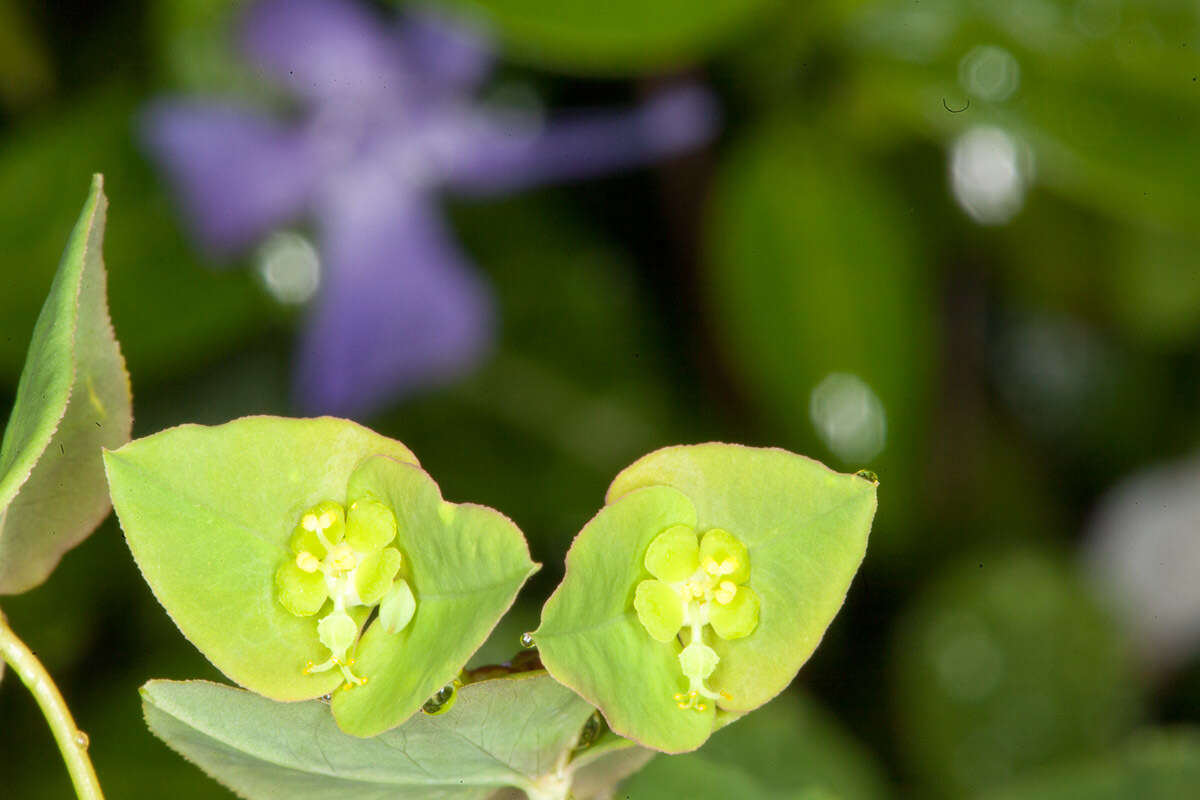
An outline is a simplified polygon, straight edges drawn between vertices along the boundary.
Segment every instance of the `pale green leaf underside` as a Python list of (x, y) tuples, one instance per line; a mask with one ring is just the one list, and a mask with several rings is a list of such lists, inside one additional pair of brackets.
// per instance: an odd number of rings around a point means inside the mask
[(102, 447), (117, 447), (129, 439), (132, 421), (130, 384), (109, 317), (106, 296), (106, 277), (101, 253), (106, 207), (101, 176), (94, 176), (90, 193), (66, 247), (46, 301), (36, 324), (12, 412), (0, 450), (0, 595), (23, 592), (43, 582), (65, 552), (81, 542), (102, 520), (110, 508), (101, 459)]
[(330, 692), (343, 680), (336, 670), (307, 676), (301, 672), (306, 662), (324, 662), (329, 652), (318, 642), (315, 619), (292, 616), (277, 600), (273, 574), (290, 554), (286, 544), (301, 514), (320, 501), (345, 499), (350, 473), (365, 458), (378, 453), (414, 463), (416, 459), (405, 446), (346, 420), (327, 418), (297, 420), (263, 416), (242, 418), (216, 427), (185, 425), (139, 439), (104, 455), (114, 505), (134, 557), (152, 591), (186, 637), (219, 669), (234, 682), (277, 700), (309, 699)]
[(662, 486), (644, 489), (602, 509), (580, 532), (567, 555), (565, 579), (544, 606), (541, 624), (534, 636), (544, 665), (554, 677), (574, 689), (601, 710), (613, 731), (651, 748), (667, 752), (682, 752), (698, 748), (714, 729), (714, 711), (702, 712), (678, 710), (673, 695), (688, 688), (678, 663), (679, 644), (662, 644), (651, 639), (632, 608), (636, 583), (648, 576), (641, 562), (650, 541), (663, 530), (677, 524), (695, 526), (696, 512), (688, 498), (673, 488)]
[(572, 744), (593, 709), (542, 671), (466, 685), (451, 710), (438, 716), (416, 715), (402, 726), (368, 740), (340, 732), (324, 702), (278, 703), (242, 690), (206, 682), (150, 681), (142, 690), (144, 712), (150, 729), (179, 753), (243, 797), (253, 800), (286, 797), (296, 800), (398, 800), (402, 798), (483, 798), (503, 786), (526, 787), (553, 770), (561, 753)]
[(710, 643), (722, 658), (710, 682), (733, 696), (720, 707), (732, 711), (750, 711), (783, 691), (815, 649), (844, 601), (851, 581), (863, 559), (876, 504), (876, 485), (860, 477), (833, 472), (814, 460), (782, 450), (712, 443), (666, 448), (647, 455), (620, 473), (606, 495), (610, 504), (652, 486), (672, 486), (694, 502), (698, 531), (723, 527), (741, 540), (750, 549), (751, 573), (748, 583), (760, 597), (760, 623), (750, 636), (729, 643), (712, 636)]
[(487, 507), (444, 502), (436, 483), (421, 469), (383, 456), (366, 460), (350, 477), (348, 501), (372, 495), (394, 510), (398, 524), (397, 545), (404, 557), (404, 577), (410, 582), (417, 604), (410, 624), (397, 634), (388, 633), (378, 621), (371, 623), (355, 653), (357, 673), (368, 678), (367, 685), (335, 694), (332, 709), (342, 729), (360, 736), (373, 736), (402, 722), (459, 673), (511, 605), (524, 581), (539, 568), (530, 559), (528, 547), (519, 529), (507, 517)]

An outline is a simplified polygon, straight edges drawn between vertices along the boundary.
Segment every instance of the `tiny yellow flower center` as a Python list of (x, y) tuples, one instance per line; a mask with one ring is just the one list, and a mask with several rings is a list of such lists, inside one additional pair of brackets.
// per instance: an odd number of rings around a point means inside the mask
[(353, 549), (347, 543), (343, 542), (335, 546), (330, 554), (330, 561), (333, 567), (336, 572), (344, 572), (352, 570), (358, 565), (358, 559)]
[(758, 624), (759, 598), (749, 584), (751, 560), (746, 545), (730, 532), (715, 528), (698, 535), (696, 530), (677, 524), (665, 530), (652, 539), (643, 558), (644, 565), (654, 578), (639, 583), (634, 601), (636, 613), (650, 636), (660, 642), (684, 645), (678, 655), (681, 672), (688, 682), (688, 689), (673, 696), (679, 709), (706, 711), (718, 700), (731, 701), (729, 693), (710, 688), (708, 683), (721, 659), (718, 653), (703, 640), (709, 632), (724, 641), (739, 639), (752, 634)]

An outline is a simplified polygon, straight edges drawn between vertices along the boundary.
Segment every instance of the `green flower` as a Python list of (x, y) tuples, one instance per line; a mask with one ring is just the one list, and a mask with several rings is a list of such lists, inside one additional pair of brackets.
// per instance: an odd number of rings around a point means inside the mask
[(683, 673), (689, 680), (689, 690), (673, 695), (679, 708), (705, 711), (709, 705), (704, 700), (732, 699), (728, 692), (714, 691), (705, 684), (720, 660), (716, 651), (704, 643), (704, 628), (709, 625), (718, 637), (725, 640), (739, 639), (751, 634), (758, 625), (760, 599), (746, 583), (750, 577), (750, 560), (747, 548), (739, 539), (723, 529), (710, 529), (700, 539), (694, 529), (685, 525), (676, 525), (659, 534), (651, 541), (644, 558), (644, 566), (654, 578), (641, 581), (635, 590), (634, 605), (639, 621), (653, 639), (663, 643), (673, 642), (683, 634), (687, 641), (677, 657)]
[(838, 611), (865, 552), (876, 501), (876, 482), (833, 472), (817, 462), (786, 451), (713, 443), (666, 448), (646, 456), (617, 475), (598, 514), (583, 527), (567, 554), (565, 578), (543, 608), (540, 627), (531, 635), (547, 672), (599, 708), (614, 733), (665, 753), (687, 752), (701, 746), (716, 728), (765, 704), (785, 689), (816, 647)]
[(275, 575), (278, 602), (295, 616), (306, 617), (324, 612), (316, 624), (320, 641), (331, 653), (325, 663), (305, 665), (305, 675), (339, 668), (349, 687), (366, 683), (367, 677), (356, 676), (350, 668), (354, 661), (345, 655), (358, 638), (359, 626), (347, 610), (383, 604), (379, 613), (385, 629), (394, 634), (406, 627), (417, 607), (408, 581), (398, 576), (404, 560), (400, 550), (387, 546), (396, 540), (397, 522), (390, 508), (370, 498), (353, 502), (348, 509), (333, 501), (322, 502), (302, 514), (288, 542), (293, 557), (281, 565)]

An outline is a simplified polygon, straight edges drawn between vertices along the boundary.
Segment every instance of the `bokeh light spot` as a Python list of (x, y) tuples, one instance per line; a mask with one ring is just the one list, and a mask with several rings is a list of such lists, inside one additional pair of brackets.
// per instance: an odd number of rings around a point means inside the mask
[(1008, 133), (998, 128), (989, 126), (977, 126), (966, 131), (952, 146), (950, 156), (950, 179), (953, 193), (962, 208), (977, 222), (984, 225), (1000, 225), (1008, 222), (1023, 207), (1025, 191), (1032, 173), (1032, 160), (1027, 151)]
[(837, 372), (828, 375), (814, 388), (810, 400), (810, 418), (824, 444), (843, 462), (867, 463), (882, 451), (886, 441), (886, 417), (882, 402), (868, 384), (856, 375)]
[(259, 249), (256, 260), (257, 274), (268, 292), (280, 303), (291, 305), (304, 303), (314, 295), (320, 283), (320, 259), (314, 246), (303, 236), (290, 232), (280, 232), (271, 235)]

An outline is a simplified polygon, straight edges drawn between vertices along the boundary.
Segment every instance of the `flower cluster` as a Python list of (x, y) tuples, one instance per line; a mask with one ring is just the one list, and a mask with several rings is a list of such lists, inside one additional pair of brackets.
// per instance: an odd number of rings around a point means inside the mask
[(713, 528), (699, 537), (693, 528), (678, 524), (662, 532), (651, 541), (644, 558), (644, 566), (654, 577), (640, 582), (635, 590), (634, 606), (641, 623), (652, 638), (665, 644), (682, 638), (684, 646), (679, 655), (680, 668), (689, 681), (688, 691), (674, 695), (680, 709), (708, 710), (705, 700), (732, 699), (727, 693), (714, 691), (705, 684), (720, 660), (716, 651), (703, 642), (703, 629), (707, 624), (721, 640), (745, 638), (757, 628), (759, 615), (759, 596), (746, 584), (751, 575), (748, 549), (739, 539), (723, 529)]
[(330, 652), (330, 659), (320, 664), (309, 663), (303, 670), (308, 674), (340, 668), (349, 687), (365, 683), (368, 678), (352, 673), (353, 659), (346, 656), (358, 637), (360, 620), (355, 620), (350, 611), (379, 606), (379, 618), (385, 632), (396, 633), (408, 626), (417, 605), (409, 583), (399, 575), (405, 559), (393, 545), (398, 532), (395, 516), (387, 506), (372, 499), (358, 500), (346, 508), (332, 500), (317, 504), (302, 515), (290, 539), (289, 548), (294, 557), (280, 566), (275, 575), (277, 599), (291, 613), (305, 618), (323, 612), (317, 624), (320, 641)]

